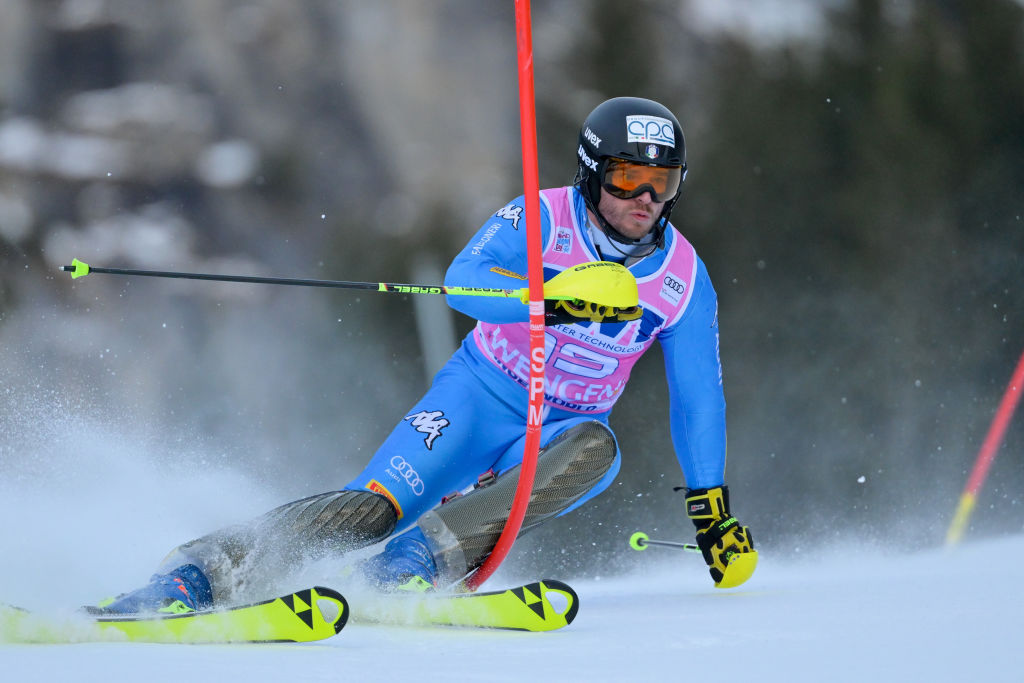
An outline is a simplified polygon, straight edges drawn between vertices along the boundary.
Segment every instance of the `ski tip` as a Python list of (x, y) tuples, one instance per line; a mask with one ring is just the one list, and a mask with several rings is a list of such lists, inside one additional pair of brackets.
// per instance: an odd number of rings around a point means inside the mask
[(541, 581), (545, 595), (543, 596), (554, 609), (558, 610), (557, 600), (552, 600), (551, 593), (560, 594), (566, 601), (561, 615), (566, 625), (571, 624), (575, 618), (579, 610), (580, 600), (576, 591), (567, 584), (559, 580), (545, 579)]
[[(325, 622), (331, 624), (336, 634), (340, 633), (348, 621), (350, 614), (350, 609), (347, 601), (342, 594), (335, 590), (327, 587), (316, 586), (312, 589), (315, 593), (314, 601)], [(324, 602), (334, 604), (338, 614), (330, 614), (335, 610), (326, 608)]]

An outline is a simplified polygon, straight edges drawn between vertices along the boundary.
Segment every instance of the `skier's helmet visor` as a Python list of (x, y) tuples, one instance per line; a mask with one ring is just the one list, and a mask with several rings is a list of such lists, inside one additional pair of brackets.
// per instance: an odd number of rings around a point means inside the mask
[(682, 166), (653, 166), (629, 162), (613, 158), (608, 161), (602, 179), (602, 187), (612, 196), (622, 199), (634, 198), (646, 192), (650, 192), (655, 202), (665, 202), (674, 198), (678, 192), (682, 176)]

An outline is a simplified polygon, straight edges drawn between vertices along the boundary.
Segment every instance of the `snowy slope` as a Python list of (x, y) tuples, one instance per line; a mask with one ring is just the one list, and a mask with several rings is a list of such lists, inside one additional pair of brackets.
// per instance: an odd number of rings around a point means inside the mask
[[(836, 681), (1024, 681), (1016, 651), (1024, 638), (1020, 591), (1024, 581), (1024, 535), (965, 543), (954, 550), (883, 556), (876, 546), (776, 551), (762, 538), (761, 565), (749, 584), (729, 592), (714, 589), (698, 556), (654, 547), (629, 555), (633, 574), (597, 581), (568, 576), (541, 577), (516, 574), (514, 560), (484, 586), (489, 590), (539, 578), (558, 578), (572, 583), (581, 597), (577, 620), (564, 630), (541, 634), (432, 628), (384, 627), (351, 622), (338, 637), (313, 645), (194, 646), (91, 644), (53, 646), (0, 644), (0, 681), (273, 681), (577, 681), (663, 680)], [(126, 430), (30, 410), (26, 401), (7, 420), (5, 443), (14, 444), (0, 456), (0, 600), (33, 608), (75, 606), (139, 585), (173, 545), (213, 529), (260, 514), (289, 496), (253, 479), (253, 473), (212, 466), (203, 455)]]
[(351, 623), (338, 637), (313, 645), (182, 646), (95, 644), (56, 646), (0, 645), (0, 667), (5, 681), (125, 681), (148, 680), (337, 681), (341, 680), (418, 681), (483, 680), (495, 681), (733, 680), (772, 681), (897, 681), (1024, 681), (1016, 650), (1024, 634), (1019, 589), (1024, 581), (1024, 537), (1014, 537), (910, 556), (884, 558), (865, 550), (834, 551), (816, 560), (795, 563), (766, 554), (755, 578), (743, 589), (716, 592), (691, 563), (663, 554), (646, 576), (576, 584), (582, 600), (579, 616), (566, 630), (544, 634), (433, 628), (385, 627)]

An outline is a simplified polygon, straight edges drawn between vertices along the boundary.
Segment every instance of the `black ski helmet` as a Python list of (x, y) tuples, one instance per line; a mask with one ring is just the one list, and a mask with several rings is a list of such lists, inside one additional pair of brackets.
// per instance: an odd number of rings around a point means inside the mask
[(604, 172), (610, 159), (620, 159), (635, 163), (661, 167), (679, 166), (682, 170), (680, 186), (674, 197), (665, 202), (661, 215), (653, 227), (655, 249), (661, 246), (670, 214), (679, 196), (686, 173), (685, 141), (679, 121), (666, 107), (652, 100), (634, 97), (617, 97), (601, 103), (587, 116), (580, 130), (577, 154), (578, 169), (575, 181), (588, 207), (597, 217), (601, 227), (613, 241), (633, 246), (639, 242), (626, 237), (610, 226), (597, 209)]

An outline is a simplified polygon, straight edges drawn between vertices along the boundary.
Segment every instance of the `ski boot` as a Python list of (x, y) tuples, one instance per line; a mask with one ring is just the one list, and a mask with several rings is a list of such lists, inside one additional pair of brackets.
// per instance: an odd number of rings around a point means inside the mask
[(209, 609), (213, 603), (212, 592), (209, 581), (200, 569), (194, 565), (188, 563), (165, 574), (154, 574), (150, 579), (150, 583), (136, 590), (102, 601), (98, 606), (85, 608), (88, 613), (103, 615), (121, 615), (158, 612), (158, 613), (179, 614)]
[(437, 568), (434, 558), (420, 529), (416, 527), (408, 532), (388, 542), (383, 551), (365, 561), (360, 568), (363, 576), (371, 585), (384, 592), (403, 592), (420, 593), (434, 590), (436, 586)]

